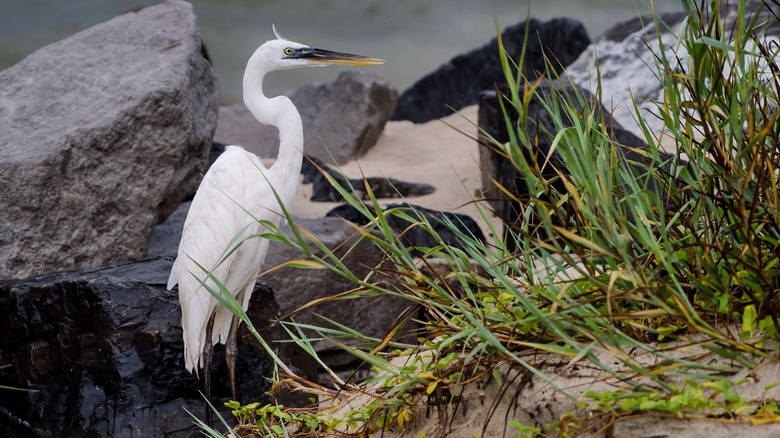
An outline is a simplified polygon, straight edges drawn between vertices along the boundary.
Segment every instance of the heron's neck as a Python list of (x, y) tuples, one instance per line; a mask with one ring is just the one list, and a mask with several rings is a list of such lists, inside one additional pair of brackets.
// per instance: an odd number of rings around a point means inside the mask
[(262, 89), (264, 76), (267, 72), (253, 66), (250, 60), (244, 75), (243, 86), (244, 103), (259, 123), (275, 126), (279, 132), (280, 144), (276, 162), (270, 169), (284, 172), (296, 177), (288, 178), (297, 184), (297, 176), (300, 172), (302, 162), (304, 141), (302, 123), (299, 113), (293, 103), (285, 96), (280, 96), (269, 98), (265, 96)]

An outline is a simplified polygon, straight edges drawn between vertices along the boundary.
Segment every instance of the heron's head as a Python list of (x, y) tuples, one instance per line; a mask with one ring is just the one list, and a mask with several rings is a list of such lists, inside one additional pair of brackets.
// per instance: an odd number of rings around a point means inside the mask
[(268, 71), (310, 66), (347, 65), (372, 65), (383, 64), (385, 60), (346, 53), (338, 52), (315, 48), (282, 38), (274, 29), (277, 39), (268, 41), (257, 49), (254, 56), (259, 56)]

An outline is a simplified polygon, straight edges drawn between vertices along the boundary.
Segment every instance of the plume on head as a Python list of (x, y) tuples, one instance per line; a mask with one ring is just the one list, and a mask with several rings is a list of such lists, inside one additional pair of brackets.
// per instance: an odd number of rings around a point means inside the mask
[(272, 28), (275, 35), (277, 39), (282, 40), (287, 40), (287, 39), (280, 35), (276, 28), (275, 29), (275, 24), (272, 24)]

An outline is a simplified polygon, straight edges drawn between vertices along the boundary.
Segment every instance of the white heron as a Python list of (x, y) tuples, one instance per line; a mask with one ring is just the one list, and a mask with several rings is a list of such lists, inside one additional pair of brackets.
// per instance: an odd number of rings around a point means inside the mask
[[(236, 331), (240, 321), (227, 309), (222, 306), (200, 282), (203, 281), (215, 290), (219, 290), (198, 265), (208, 269), (246, 309), (255, 283), (268, 250), (269, 240), (249, 237), (268, 230), (259, 220), (279, 224), (283, 216), (276, 194), (285, 206), (289, 206), (296, 193), (303, 156), (304, 139), (301, 118), (295, 106), (286, 96), (266, 97), (262, 88), (264, 76), (269, 72), (302, 67), (336, 65), (376, 65), (385, 62), (380, 59), (318, 49), (284, 39), (274, 30), (277, 39), (262, 44), (249, 59), (243, 78), (243, 98), (246, 106), (259, 123), (275, 126), (279, 132), (280, 144), (276, 162), (266, 170), (259, 157), (238, 146), (228, 146), (206, 173), (195, 195), (186, 218), (178, 251), (167, 285), (170, 290), (178, 283), (181, 306), (185, 362), (186, 369), (197, 374), (198, 368), (203, 367), (207, 398), (210, 390), (209, 368), (213, 346), (219, 342), (225, 344), (232, 395), (236, 398), (235, 375)], [(243, 241), (234, 252), (226, 256), (230, 244)]]

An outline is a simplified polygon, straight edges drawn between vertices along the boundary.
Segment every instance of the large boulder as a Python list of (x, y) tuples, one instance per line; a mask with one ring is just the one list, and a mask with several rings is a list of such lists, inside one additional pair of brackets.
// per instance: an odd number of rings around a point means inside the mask
[[(390, 83), (371, 73), (359, 71), (346, 71), (341, 73), (335, 81), (327, 83), (319, 83), (303, 86), (287, 94), (296, 106), (302, 117), (305, 138), (304, 151), (309, 155), (328, 162), (335, 160), (340, 163), (362, 156), (375, 144), (395, 108), (399, 93)], [(218, 142), (240, 145), (264, 158), (276, 156), (279, 142), (276, 128), (259, 124), (243, 104), (221, 107), (218, 127), (215, 137)]]
[[(451, 114), (455, 110), (477, 103), (479, 93), (485, 90), (493, 90), (506, 83), (500, 60), (497, 38), (483, 46), (455, 57), (435, 71), (422, 78), (400, 96), (397, 107), (391, 120), (408, 120), (418, 124)], [(531, 81), (546, 70), (545, 58), (549, 60), (556, 73), (576, 59), (589, 44), (590, 40), (584, 27), (579, 21), (560, 17), (543, 23), (535, 19), (525, 22), (508, 27), (501, 35), (503, 46), (508, 55), (515, 60), (519, 59), (525, 42), (525, 33), (528, 32), (529, 39), (525, 45), (524, 72)]]
[(0, 193), (0, 278), (19, 278), (47, 272), (102, 265), (143, 257), (151, 228), (169, 215), (198, 183), (216, 124), (218, 101), (217, 83), (212, 67), (203, 54), (200, 35), (190, 3), (172, 0), (160, 5), (125, 14), (34, 52), (20, 63), (0, 73)]
[[(57, 436), (150, 436), (183, 437), (200, 436), (188, 411), (202, 419), (207, 406), (199, 391), (203, 391), (203, 382), (185, 370), (184, 363), (180, 308), (176, 292), (166, 290), (165, 284), (173, 262), (172, 256), (79, 271), (46, 275), (23, 280), (0, 280), (0, 332), (8, 335), (0, 337), (0, 364), (10, 366), (0, 371), (0, 381), (3, 385), (37, 391), (29, 392), (4, 390), (0, 402), (0, 436), (48, 437)], [(265, 401), (273, 366), (243, 325), (239, 332), (239, 352), (237, 362), (237, 378), (242, 402)], [(250, 303), (249, 315), (262, 335), (270, 341), (281, 337), (280, 328), (269, 329), (269, 322), (281, 315), (268, 286), (258, 283)], [(212, 366), (212, 402), (228, 420), (231, 416), (222, 404), (231, 398), (222, 346), (217, 345)]]

